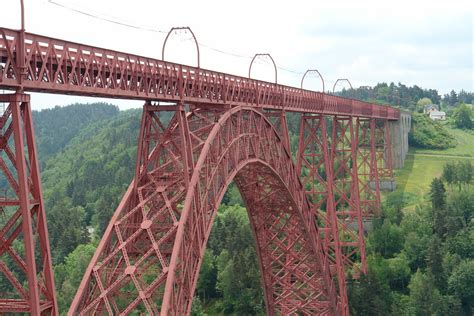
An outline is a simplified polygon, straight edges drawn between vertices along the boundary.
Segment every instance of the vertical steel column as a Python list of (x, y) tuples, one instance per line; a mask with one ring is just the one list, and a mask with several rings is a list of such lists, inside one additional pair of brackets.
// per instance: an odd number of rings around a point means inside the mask
[(337, 279), (338, 285), (338, 310), (341, 315), (349, 315), (344, 262), (339, 235), (339, 221), (337, 217), (333, 190), (334, 184), (332, 163), (329, 156), (329, 149), (327, 137), (327, 129), (326, 120), (323, 115), (313, 115), (305, 114), (301, 116), (299, 144), (297, 158), (297, 172), (300, 176), (305, 187), (307, 197), (312, 205), (312, 211), (316, 214), (325, 252), (331, 265), (331, 271), (332, 277)]
[[(10, 197), (6, 195), (0, 199), (0, 207), (3, 212), (8, 212), (10, 217), (0, 232), (0, 257), (7, 254), (20, 272), (18, 276), (13, 274), (11, 268), (0, 258), (0, 271), (10, 282), (15, 292), (0, 298), (0, 312), (28, 312), (34, 315), (54, 315), (58, 314), (47, 228), (35, 142), (29, 96), (21, 93), (13, 94), (0, 96), (0, 102), (10, 103), (0, 120), (2, 138), (1, 147), (0, 167), (9, 185), (9, 189), (13, 189), (16, 197)], [(13, 246), (14, 240), (22, 240), (24, 245), (23, 255)], [(14, 153), (10, 147), (11, 136), (13, 135)], [(11, 162), (11, 168), (5, 161), (4, 156)], [(41, 250), (39, 254), (34, 254), (37, 249)], [(21, 284), (26, 282), (27, 289)], [(25, 152), (25, 146), (27, 150), (27, 156)]]
[[(334, 166), (333, 173), (334, 184), (335, 206), (336, 214), (341, 224), (339, 228), (345, 267), (351, 270), (356, 278), (361, 272), (366, 273), (365, 247), (362, 217), (360, 203), (357, 174), (357, 142), (353, 127), (353, 117), (342, 117), (334, 116), (332, 123), (331, 156), (330, 159)], [(355, 261), (354, 256), (358, 254), (361, 260), (361, 267), (359, 268)]]
[(374, 133), (375, 129), (374, 120), (369, 118), (356, 118), (356, 125), (357, 153), (357, 168), (359, 184), (359, 192), (361, 209), (363, 218), (370, 218), (375, 215), (378, 214), (380, 206), (380, 186), (378, 179), (375, 152)]
[(375, 192), (376, 200), (377, 214), (380, 214), (381, 201), (380, 184), (379, 175), (377, 166), (376, 143), (376, 119), (372, 118), (370, 120), (370, 142), (371, 164), (371, 174), (370, 179), (375, 185)]
[(391, 180), (393, 177), (393, 162), (392, 164), (393, 158), (392, 154), (391, 137), (391, 133), (390, 124), (388, 119), (384, 119), (384, 129), (385, 143), (384, 141), (385, 147), (385, 167), (387, 170), (387, 175)]
[(358, 232), (359, 251), (361, 264), (361, 269), (362, 273), (367, 274), (366, 251), (365, 247), (364, 230), (362, 214), (360, 203), (360, 198), (359, 183), (357, 171), (357, 146), (358, 148), (357, 140), (353, 126), (353, 119), (354, 118), (350, 117), (349, 122), (349, 129), (351, 140), (351, 152), (352, 168), (351, 172), (352, 182), (352, 187), (351, 198), (353, 202), (356, 213)]
[(375, 133), (376, 151), (377, 166), (378, 172), (378, 176), (380, 180), (386, 179), (387, 180), (393, 179), (392, 158), (391, 139), (389, 121), (386, 119), (376, 121), (376, 131)]

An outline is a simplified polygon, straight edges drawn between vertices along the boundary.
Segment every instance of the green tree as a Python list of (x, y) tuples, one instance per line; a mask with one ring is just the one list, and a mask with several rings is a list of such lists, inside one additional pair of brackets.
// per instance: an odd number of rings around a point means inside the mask
[(434, 178), (431, 184), (430, 197), (432, 206), (433, 222), (433, 227), (436, 234), (440, 237), (443, 241), (446, 233), (446, 219), (447, 215), (446, 208), (446, 191), (444, 187), (443, 183), (439, 178)]
[(61, 315), (65, 315), (69, 307), (91, 259), (95, 251), (95, 247), (90, 244), (84, 244), (79, 246), (67, 256), (64, 262), (56, 266), (54, 270), (56, 287), (57, 291), (59, 308), (61, 312)]
[(211, 250), (210, 249), (206, 249), (204, 258), (200, 269), (200, 273), (197, 286), (197, 293), (199, 297), (204, 304), (211, 298), (217, 297), (216, 295), (217, 269), (215, 265), (215, 259)]
[(456, 104), (458, 101), (457, 93), (453, 90), (452, 90), (449, 95), (449, 102), (451, 106), (457, 105)]
[(467, 260), (462, 262), (455, 268), (453, 272), (449, 278), (448, 283), (449, 291), (457, 296), (461, 300), (463, 308), (468, 315), (474, 308), (474, 260)]
[(350, 311), (352, 315), (383, 315), (389, 310), (392, 303), (392, 300), (389, 283), (389, 272), (386, 260), (377, 254), (367, 256), (368, 268), (368, 274), (353, 282), (349, 282), (348, 287), (348, 292)]
[(217, 279), (216, 288), (221, 296), (219, 312), (226, 314), (233, 313), (243, 315), (248, 315), (261, 314), (264, 308), (263, 295), (260, 280), (261, 279), (253, 237), (246, 209), (238, 205), (232, 206), (223, 206), (219, 209), (209, 241), (209, 248), (216, 256), (215, 264), (217, 268)]
[(404, 291), (410, 280), (411, 272), (405, 253), (400, 253), (396, 257), (387, 259), (386, 263), (388, 267), (389, 283), (391, 288), (400, 291)]
[(423, 112), (424, 107), (428, 105), (433, 104), (433, 103), (429, 98), (425, 97), (421, 99), (417, 102), (417, 108), (419, 112)]
[(416, 271), (417, 269), (426, 267), (426, 263), (425, 259), (427, 254), (429, 242), (433, 235), (432, 225), (429, 219), (428, 212), (426, 209), (418, 208), (413, 211), (406, 213), (400, 226), (405, 237), (405, 241), (403, 247), (403, 253), (405, 254), (412, 271)]
[(461, 230), (456, 234), (452, 237), (447, 240), (447, 244), (448, 248), (451, 253), (458, 254), (462, 258), (468, 259), (470, 258), (474, 258), (474, 225), (471, 224), (470, 226)]
[(425, 274), (418, 270), (412, 277), (409, 285), (410, 293), (408, 303), (416, 315), (447, 315), (447, 307), (442, 296), (439, 291), (435, 286), (433, 277), (429, 274)]
[(432, 276), (433, 276), (434, 282), (436, 286), (440, 291), (444, 292), (446, 285), (446, 275), (443, 268), (443, 255), (442, 242), (440, 238), (435, 235), (430, 241), (427, 253), (427, 258), (426, 258), (428, 269)]
[(407, 204), (405, 193), (400, 191), (396, 191), (387, 195), (384, 205), (385, 206), (383, 216), (388, 218), (393, 223), (399, 226), (403, 218), (403, 209)]
[(457, 177), (456, 166), (454, 163), (450, 162), (449, 162), (445, 164), (443, 168), (442, 178), (451, 186), (457, 182)]
[(458, 162), (457, 166), (457, 179), (459, 183), (460, 188), (462, 183), (464, 185), (468, 185), (471, 183), (473, 176), (473, 168), (472, 164), (470, 160), (466, 160), (462, 162)]
[(401, 229), (396, 225), (391, 224), (390, 220), (385, 220), (381, 226), (375, 228), (369, 236), (368, 246), (371, 250), (381, 254), (383, 257), (387, 258), (391, 257), (402, 250), (404, 241), (403, 235)]
[(64, 197), (62, 199), (57, 201), (54, 205), (47, 213), (48, 220), (49, 238), (52, 250), (53, 262), (58, 263), (63, 261), (64, 257), (72, 251), (79, 245), (88, 241), (89, 239), (87, 229), (85, 223), (85, 210), (79, 206), (72, 206), (68, 198)]
[(462, 129), (472, 129), (474, 125), (473, 121), (472, 120), (472, 110), (463, 103), (459, 107), (454, 113), (453, 117), (454, 119), (454, 123), (455, 127)]

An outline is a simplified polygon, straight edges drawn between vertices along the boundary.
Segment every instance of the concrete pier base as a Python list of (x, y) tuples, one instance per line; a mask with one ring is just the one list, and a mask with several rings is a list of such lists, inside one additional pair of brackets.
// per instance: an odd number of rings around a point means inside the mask
[[(366, 219), (363, 219), (363, 226), (364, 234), (367, 235), (367, 233), (373, 229), (373, 223), (372, 219)], [(351, 221), (346, 225), (350, 228), (355, 231), (358, 231), (358, 224), (356, 220), (355, 219)]]
[[(395, 191), (396, 187), (396, 180), (394, 179), (384, 179), (380, 180), (380, 190), (383, 191), (392, 192), (390, 191)], [(375, 191), (376, 189), (376, 185), (375, 181), (370, 181), (369, 183), (369, 187), (373, 190)]]
[(390, 121), (390, 130), (392, 150), (392, 161), (394, 169), (398, 169), (403, 168), (405, 159), (408, 151), (408, 134), (411, 128), (411, 114), (408, 112), (401, 111), (400, 115), (400, 119), (397, 121)]

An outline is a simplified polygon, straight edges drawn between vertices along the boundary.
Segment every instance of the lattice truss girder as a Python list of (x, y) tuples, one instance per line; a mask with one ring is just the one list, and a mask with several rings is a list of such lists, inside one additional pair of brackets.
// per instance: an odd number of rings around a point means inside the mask
[(379, 179), (393, 179), (392, 151), (391, 144), (390, 124), (388, 120), (378, 119), (375, 122), (375, 148), (377, 165), (378, 175)]
[(35, 315), (56, 315), (57, 309), (51, 260), (38, 166), (29, 96), (24, 94), (6, 94), (0, 96), (0, 176), (5, 186), (0, 198), (0, 278), (6, 280), (6, 287), (0, 295), (0, 314), (5, 312), (16, 313), (26, 312)]
[(371, 218), (375, 215), (380, 214), (380, 186), (377, 165), (375, 133), (375, 128), (376, 124), (375, 119), (365, 118), (357, 118), (356, 123), (357, 154), (357, 167), (359, 192), (362, 215), (365, 219)]
[[(340, 242), (343, 255), (343, 264), (350, 269), (352, 274), (357, 277), (361, 272), (366, 273), (364, 232), (360, 204), (357, 170), (357, 141), (354, 130), (352, 117), (341, 117), (335, 116), (332, 120), (330, 159), (333, 167), (334, 206), (335, 214), (340, 223), (339, 230)], [(360, 266), (358, 262), (360, 258)]]
[(308, 315), (336, 313), (336, 289), (330, 277), (329, 266), (317, 228), (315, 215), (310, 209), (287, 147), (288, 142), (281, 139), (263, 113), (254, 109), (238, 107), (224, 111), (196, 109), (187, 113), (181, 105), (167, 125), (160, 118), (160, 106), (145, 105), (139, 147), (137, 175), (116, 211), (93, 258), (69, 313), (90, 314), (96, 313), (129, 314), (133, 309), (152, 314), (189, 314), (200, 265), (216, 211), (229, 183), (235, 178), (246, 202), (256, 238), (265, 291), (268, 313), (284, 314), (295, 310)]
[(270, 83), (197, 67), (188, 66), (136, 55), (48, 37), (0, 27), (0, 85), (12, 89), (20, 88), (31, 91), (145, 100), (176, 101), (241, 105), (281, 110), (283, 107), (290, 111), (324, 114), (348, 115), (366, 117), (374, 117), (398, 120), (400, 116), (399, 110), (390, 107), (282, 85)]
[(375, 146), (375, 119), (359, 119), (355, 120), (351, 117), (340, 117), (336, 116), (331, 119), (322, 115), (314, 115), (306, 114), (301, 117), (297, 168), (313, 210), (318, 215), (318, 223), (324, 248), (331, 266), (332, 277), (338, 281), (338, 287), (339, 305), (345, 307), (341, 310), (347, 315), (348, 307), (345, 279), (348, 272), (355, 277), (359, 276), (361, 272), (366, 273), (366, 266), (363, 219), (371, 217), (378, 212), (380, 201), (380, 195)]
[(334, 203), (332, 165), (329, 160), (329, 154), (326, 119), (323, 115), (302, 115), (300, 122), (300, 130), (299, 145), (297, 159), (297, 169), (304, 186), (308, 200), (311, 203), (312, 211), (318, 219), (318, 224), (324, 249), (331, 267), (330, 271), (334, 280), (338, 282), (338, 302), (342, 314), (347, 314), (347, 297), (345, 280), (346, 278), (341, 247), (339, 235), (339, 228), (342, 224), (335, 214)]

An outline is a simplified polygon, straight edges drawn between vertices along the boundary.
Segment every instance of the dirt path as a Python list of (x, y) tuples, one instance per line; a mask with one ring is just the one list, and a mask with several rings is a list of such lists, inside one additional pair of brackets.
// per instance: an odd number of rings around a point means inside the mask
[(415, 156), (413, 155), (421, 156), (434, 157), (449, 158), (453, 158), (470, 159), (474, 159), (474, 157), (467, 156), (453, 155), (434, 154), (426, 153), (409, 153), (406, 155), (410, 155)]

